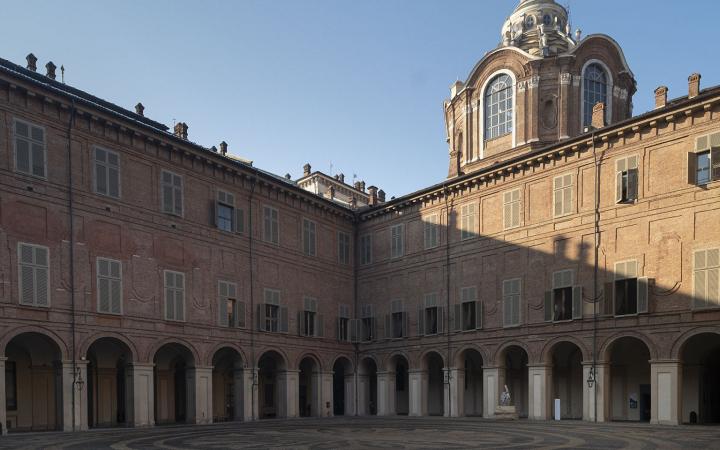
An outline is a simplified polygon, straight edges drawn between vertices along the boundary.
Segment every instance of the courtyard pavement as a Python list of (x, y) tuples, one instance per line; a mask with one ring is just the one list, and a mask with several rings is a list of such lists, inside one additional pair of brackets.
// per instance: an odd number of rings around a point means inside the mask
[(16, 433), (0, 438), (0, 448), (117, 449), (177, 448), (182, 449), (342, 449), (380, 448), (387, 449), (415, 448), (422, 449), (467, 449), (471, 448), (514, 449), (647, 449), (655, 448), (700, 449), (720, 449), (720, 427), (702, 426), (686, 426), (676, 427), (618, 423), (599, 425), (580, 422), (568, 422), (494, 421), (470, 418), (457, 419), (392, 417), (388, 418), (347, 418), (272, 420), (249, 423), (228, 423), (199, 426), (165, 426), (146, 429), (108, 429), (77, 433)]

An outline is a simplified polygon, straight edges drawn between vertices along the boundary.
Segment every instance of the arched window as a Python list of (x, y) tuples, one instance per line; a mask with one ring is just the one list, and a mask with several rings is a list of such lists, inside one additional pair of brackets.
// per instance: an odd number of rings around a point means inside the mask
[(513, 80), (508, 74), (501, 74), (492, 80), (489, 84), (485, 92), (485, 98), (484, 117), (485, 115), (484, 139), (489, 140), (513, 132)]
[(583, 111), (584, 125), (590, 125), (592, 122), (592, 115), (593, 107), (600, 102), (605, 103), (607, 111), (607, 92), (608, 84), (607, 75), (604, 69), (598, 63), (593, 63), (586, 68), (583, 77), (584, 82), (583, 89)]

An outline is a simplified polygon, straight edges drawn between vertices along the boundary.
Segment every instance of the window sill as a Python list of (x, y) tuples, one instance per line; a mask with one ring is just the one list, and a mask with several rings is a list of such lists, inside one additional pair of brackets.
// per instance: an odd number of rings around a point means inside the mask
[(107, 312), (101, 311), (97, 311), (97, 313), (98, 315), (114, 317), (119, 317), (123, 316), (123, 314), (122, 312), (118, 313)]
[(14, 172), (15, 173), (24, 177), (26, 177), (30, 178), (34, 180), (48, 181), (48, 180), (47, 176), (41, 176), (23, 172), (16, 169)]
[(510, 131), (505, 133), (488, 139), (484, 139), (483, 142), (486, 144), (493, 141), (512, 135), (513, 131), (514, 130), (510, 130)]

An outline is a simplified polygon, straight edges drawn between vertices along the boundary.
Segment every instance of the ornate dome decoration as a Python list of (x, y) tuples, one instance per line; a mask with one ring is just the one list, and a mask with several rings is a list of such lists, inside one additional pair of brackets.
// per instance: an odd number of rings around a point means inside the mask
[(512, 14), (506, 21), (502, 29), (502, 42), (501, 46), (506, 47), (511, 46), (519, 48), (535, 56), (545, 57), (552, 56), (566, 52), (577, 44), (571, 36), (571, 29), (566, 9), (559, 5), (553, 0), (523, 0), (516, 8)]

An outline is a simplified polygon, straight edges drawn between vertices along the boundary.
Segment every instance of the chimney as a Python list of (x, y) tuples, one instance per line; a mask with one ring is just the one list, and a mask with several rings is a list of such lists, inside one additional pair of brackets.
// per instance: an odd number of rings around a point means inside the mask
[(143, 104), (139, 102), (135, 106), (136, 115), (137, 114), (141, 116), (144, 116), (144, 110), (145, 108)]
[(378, 188), (374, 186), (370, 186), (368, 189), (369, 193), (369, 198), (368, 205), (370, 206), (374, 206), (378, 203), (378, 199), (377, 194)]
[(188, 135), (187, 133), (188, 127), (186, 123), (182, 122), (179, 122), (175, 125), (174, 130), (174, 135), (182, 139), (187, 140)]
[(291, 180), (292, 177), (290, 173), (286, 173), (285, 178), (287, 180)]
[(575, 32), (575, 40), (576, 42), (580, 42), (582, 37), (582, 31), (579, 27)]
[(379, 202), (384, 203), (386, 199), (386, 194), (384, 190), (379, 190), (378, 193), (378, 198)]
[(354, 184), (354, 188), (357, 190), (360, 190), (360, 181), (356, 181)]
[(303, 166), (303, 176), (309, 176), (311, 173), (311, 165), (308, 163)]
[(55, 72), (56, 68), (55, 64), (51, 61), (45, 65), (47, 71), (46, 76), (54, 80), (56, 79), (56, 75)]
[(701, 75), (698, 73), (694, 73), (688, 78), (689, 84), (689, 93), (688, 98), (691, 99), (698, 96), (700, 93), (700, 85)]
[(342, 183), (346, 182), (345, 181), (345, 175), (342, 173), (340, 173), (338, 177), (338, 180)]
[(659, 86), (655, 91), (655, 107), (656, 109), (664, 107), (667, 105), (668, 89), (666, 86)]
[(366, 187), (366, 183), (364, 181), (360, 181), (359, 186), (359, 190), (363, 192), (365, 192)]
[(37, 62), (37, 58), (33, 53), (29, 53), (26, 57), (27, 64), (26, 68), (31, 71), (36, 72), (37, 68), (36, 64)]
[(217, 151), (218, 151), (216, 146), (213, 146), (209, 149), (213, 152), (217, 153)]
[(592, 116), (592, 122), (591, 124), (593, 128), (598, 129), (605, 127), (605, 103), (599, 102), (593, 107)]
[(220, 148), (220, 152), (224, 157), (227, 153), (227, 148), (228, 144), (224, 141), (223, 141), (219, 144)]

